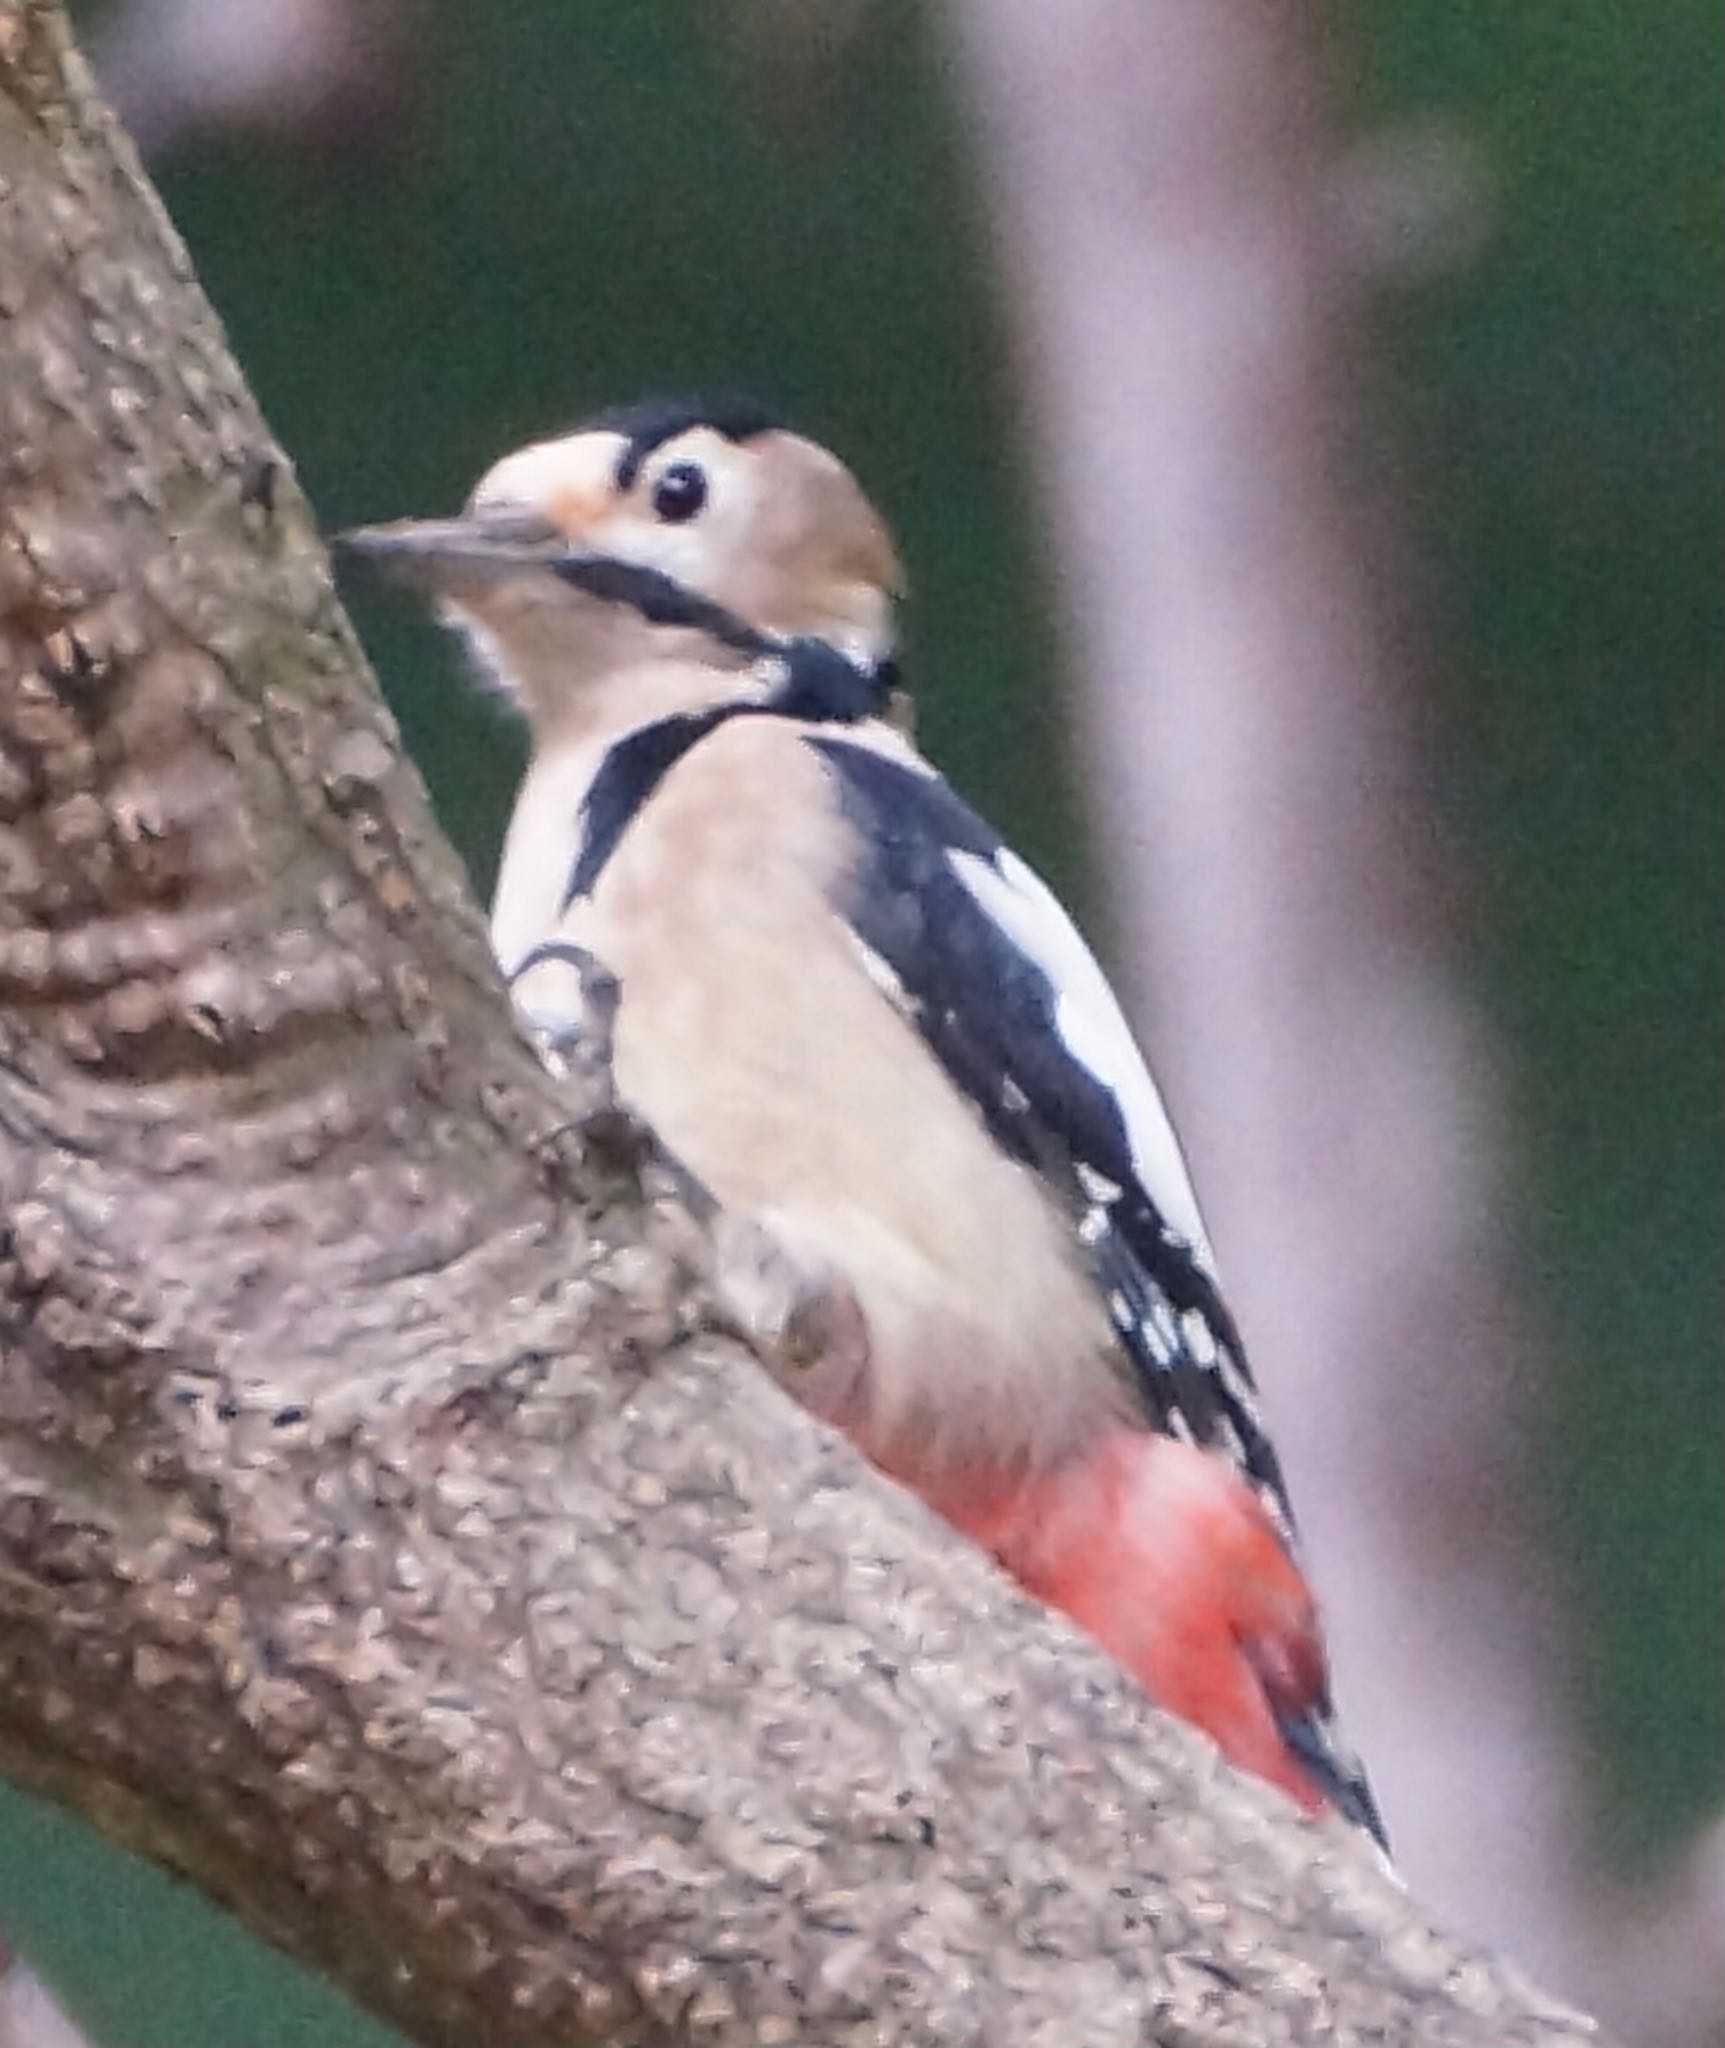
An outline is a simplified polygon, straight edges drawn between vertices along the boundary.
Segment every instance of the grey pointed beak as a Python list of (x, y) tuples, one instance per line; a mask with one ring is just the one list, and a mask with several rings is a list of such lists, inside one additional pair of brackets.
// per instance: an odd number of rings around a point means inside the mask
[(522, 508), (497, 507), (442, 520), (406, 520), (356, 528), (334, 536), (333, 544), (340, 553), (373, 563), (391, 579), (431, 593), (496, 583), (537, 567), (553, 565), (569, 554), (567, 538), (542, 515)]

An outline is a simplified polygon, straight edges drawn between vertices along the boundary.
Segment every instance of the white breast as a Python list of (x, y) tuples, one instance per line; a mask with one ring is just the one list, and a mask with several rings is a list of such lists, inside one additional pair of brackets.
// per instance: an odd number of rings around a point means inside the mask
[(564, 900), (582, 841), (582, 805), (606, 749), (596, 743), (535, 756), (525, 778), (506, 834), (491, 916), (492, 944), (506, 977), (512, 975), (526, 954), (563, 926)]

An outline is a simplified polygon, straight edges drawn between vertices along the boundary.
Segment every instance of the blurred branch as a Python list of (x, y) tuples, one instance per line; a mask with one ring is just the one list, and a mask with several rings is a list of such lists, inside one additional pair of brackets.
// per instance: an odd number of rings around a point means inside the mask
[(90, 2040), (40, 1978), (2, 1935), (0, 1935), (0, 2048), (94, 2048)]
[(137, 145), (152, 158), (198, 136), (237, 131), (276, 136), (318, 151), (377, 150), (402, 137), (417, 78), (425, 0), (121, 0), (105, 18), (92, 43), (95, 66)]
[(703, 1238), (651, 1166), (601, 1149), (591, 1102), (560, 1092), (513, 1030), (479, 919), (333, 599), (313, 524), (162, 218), (44, 0), (0, 4), (0, 923), (0, 1765), (185, 1875), (424, 2042), (449, 2044), (1038, 2043), (1417, 2042), (1553, 2048), (1593, 2036), (1494, 1962), (1435, 1931), (1343, 1827), (1317, 1828), (1148, 1705), (1105, 1659), (797, 1410), (737, 1348), (704, 1337)]
[[(1079, 658), (1083, 742), (1126, 943), (1290, 1470), (1337, 1643), (1341, 1690), (1408, 1872), (1450, 1910), (1556, 1978), (1607, 2000), (1597, 1962), (1616, 1951), (1589, 1881), (1571, 1704), (1577, 1691), (1529, 1460), (1526, 1414), (1538, 1404), (1539, 1353), (1506, 1272), (1497, 1090), (1489, 1049), (1434, 925), (1442, 868), (1413, 711), (1386, 643), (1380, 582), (1394, 525), (1347, 474), (1348, 300), (1360, 277), (1459, 257), (1481, 214), (1484, 181), (1455, 137), (1408, 131), (1337, 160), (1301, 9), (1238, 0), (963, 0), (955, 7), (1057, 512), (1055, 540)], [(1633, 2008), (1627, 1981), (1607, 2007)]]
[(1725, 2048), (1725, 1851), (1725, 1811), (1714, 1815), (1685, 1853), (1676, 1858), (1662, 1880), (1634, 1895), (1621, 1886), (1605, 1886), (1594, 1902), (1594, 1927), (1598, 1944), (1585, 1980), (1612, 2000), (1615, 2019), (1625, 2038), (1641, 2048)]
[[(1481, 145), (1454, 121), (1429, 117), (1398, 122), (1352, 142), (1338, 157), (1327, 181), (1332, 259), (1339, 278), (1353, 273), (1368, 286), (1411, 285), (1466, 268), (1483, 247), (1490, 230), (1491, 182)], [(1321, 191), (1314, 199), (1320, 214), (1326, 205)]]

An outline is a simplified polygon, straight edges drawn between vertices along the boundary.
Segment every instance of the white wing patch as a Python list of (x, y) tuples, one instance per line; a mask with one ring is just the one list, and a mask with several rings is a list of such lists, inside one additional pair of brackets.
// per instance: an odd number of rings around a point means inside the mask
[(1159, 1094), (1106, 977), (1075, 925), (1047, 886), (1021, 858), (1003, 847), (992, 861), (965, 850), (949, 849), (946, 857), (956, 876), (987, 916), (1041, 970), (1056, 993), (1055, 1025), (1068, 1051), (1118, 1103), (1135, 1171), (1169, 1229), (1182, 1238), (1205, 1269), (1213, 1268), (1211, 1248), (1180, 1147)]

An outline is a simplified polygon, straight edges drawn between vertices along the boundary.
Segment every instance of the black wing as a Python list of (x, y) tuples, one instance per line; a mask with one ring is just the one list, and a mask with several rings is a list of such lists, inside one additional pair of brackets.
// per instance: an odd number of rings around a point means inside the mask
[[(811, 735), (865, 852), (842, 909), (857, 939), (890, 975), (896, 997), (950, 1077), (971, 1098), (999, 1145), (1037, 1172), (1067, 1211), (1107, 1304), (1150, 1423), (1161, 1431), (1221, 1450), (1244, 1472), (1292, 1542), (1293, 1524), (1279, 1463), (1264, 1425), (1239, 1335), (1212, 1274), (1181, 1159), (1158, 1098), (1092, 955), (1054, 897), (944, 781), (841, 738)], [(1326, 1695), (1309, 1712), (1276, 1712), (1284, 1736), (1343, 1813), (1384, 1843), (1383, 1826), (1363, 1772), (1341, 1739)], [(1070, 1005), (1076, 980), (1083, 996), (1106, 1005), (1102, 1031), (1080, 1032)]]
[[(1142, 1064), (1124, 1035), (1108, 1049), (1132, 1062), (1133, 1072), (1100, 1074), (1074, 1050), (1071, 1019), (1056, 980), (1057, 962), (1084, 944), (1054, 899), (945, 782), (863, 747), (823, 736), (808, 740), (828, 765), (866, 858), (843, 909), (858, 939), (889, 970), (918, 1029), (951, 1078), (975, 1104), (998, 1144), (1038, 1172), (1070, 1215), (1106, 1301), (1151, 1421), (1161, 1430), (1227, 1451), (1288, 1522), (1285, 1490), (1238, 1335), (1200, 1245), (1173, 1227), (1169, 1211), (1189, 1208), (1190, 1197), (1166, 1122), (1158, 1135), (1180, 1187), (1149, 1188), (1135, 1154), (1128, 1105), (1162, 1116)], [(1024, 912), (1003, 923), (1000, 905)]]

